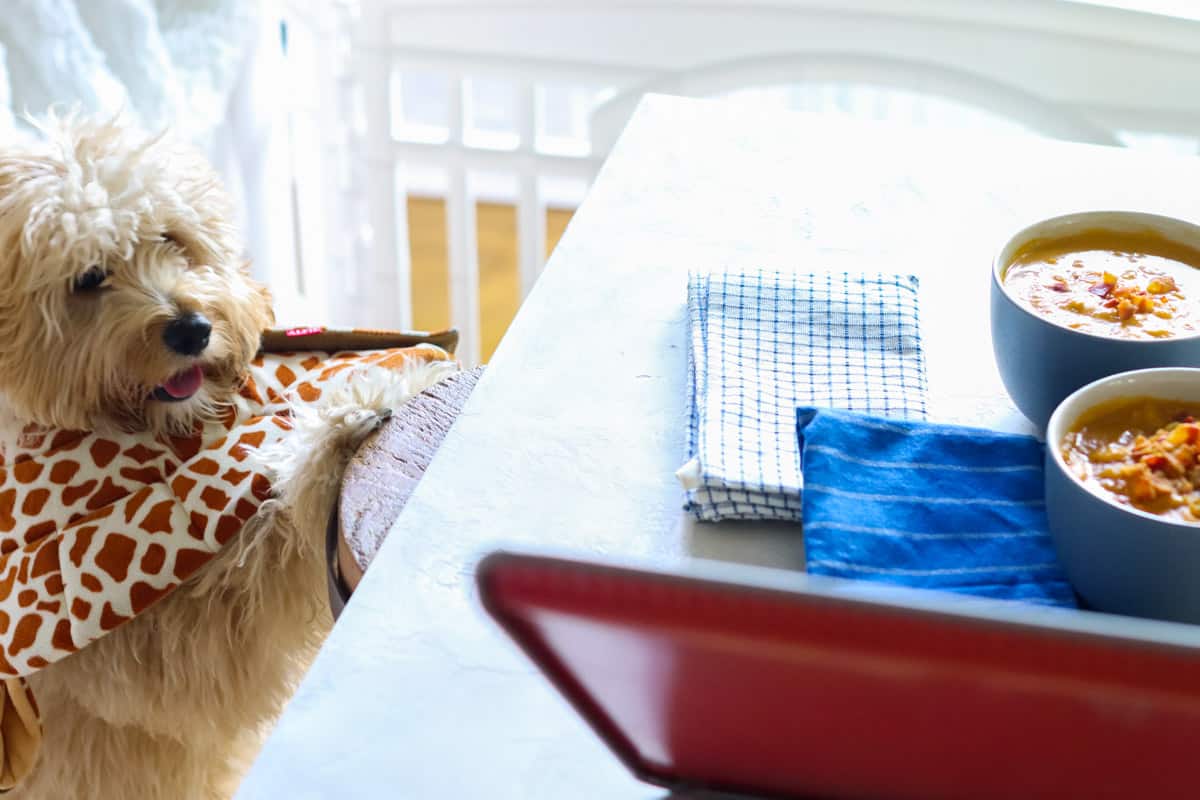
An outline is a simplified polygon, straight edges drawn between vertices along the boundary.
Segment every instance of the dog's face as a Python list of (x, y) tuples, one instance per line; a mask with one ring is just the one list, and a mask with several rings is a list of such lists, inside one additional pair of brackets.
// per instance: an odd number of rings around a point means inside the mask
[(182, 432), (229, 400), (273, 317), (265, 289), (250, 279), (230, 222), (230, 206), (214, 172), (200, 156), (163, 138), (149, 138), (116, 122), (69, 119), (46, 123), (45, 144), (17, 151), (0, 148), (0, 398), (21, 421), (69, 429), (140, 428)]

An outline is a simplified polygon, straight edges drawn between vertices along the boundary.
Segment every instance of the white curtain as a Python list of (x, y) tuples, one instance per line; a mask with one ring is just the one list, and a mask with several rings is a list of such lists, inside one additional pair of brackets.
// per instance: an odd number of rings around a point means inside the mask
[(207, 152), (233, 194), (256, 276), (267, 281), (289, 269), (292, 252), (286, 166), (276, 154), (284, 152), (279, 87), (283, 70), (279, 34), (279, 14), (271, 0), (5, 0), (0, 19), (0, 137), (29, 135), (21, 114), (43, 114), (51, 105), (103, 112), (123, 111), (151, 131), (169, 126)]

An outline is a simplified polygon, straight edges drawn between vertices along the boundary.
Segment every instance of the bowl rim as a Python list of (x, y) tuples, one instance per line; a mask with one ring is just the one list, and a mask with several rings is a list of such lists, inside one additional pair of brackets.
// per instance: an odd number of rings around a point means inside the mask
[(1089, 340), (1118, 344), (1123, 347), (1139, 347), (1164, 346), (1173, 343), (1200, 339), (1200, 330), (1188, 335), (1166, 337), (1159, 339), (1127, 339), (1076, 330), (1042, 316), (1026, 306), (1010, 293), (1001, 277), (1001, 272), (1009, 266), (1002, 257), (1017, 240), (1025, 238), (1036, 228), (1055, 223), (1066, 223), (1075, 219), (1085, 219), (1093, 217), (1122, 217), (1154, 223), (1165, 221), (1170, 224), (1191, 228), (1196, 234), (1195, 248), (1200, 251), (1200, 225), (1182, 218), (1156, 213), (1116, 209), (1099, 209), (1073, 212), (1040, 219), (1026, 225), (1005, 239), (994, 255), (991, 271), (993, 290), (998, 292), (1021, 313), (1036, 321), (1069, 335)]
[[(1048, 460), (1077, 488), (1088, 496), (1130, 515), (1176, 530), (1188, 532), (1192, 535), (1200, 535), (1200, 522), (1194, 523), (1176, 521), (1120, 503), (1108, 493), (1095, 492), (1076, 478), (1066, 464), (1059, 446), (1068, 426), (1074, 423), (1077, 418), (1064, 421), (1067, 406), (1108, 384), (1132, 380), (1134, 385), (1156, 375), (1173, 374), (1191, 376), (1197, 379), (1197, 393), (1200, 397), (1200, 367), (1159, 367), (1125, 371), (1100, 378), (1081, 387), (1062, 400), (1051, 414), (1045, 429), (1045, 446), (1049, 455)], [(1130, 393), (1129, 397), (1145, 396), (1158, 397), (1154, 392)], [(1081, 410), (1078, 414), (1086, 412), (1090, 406)]]

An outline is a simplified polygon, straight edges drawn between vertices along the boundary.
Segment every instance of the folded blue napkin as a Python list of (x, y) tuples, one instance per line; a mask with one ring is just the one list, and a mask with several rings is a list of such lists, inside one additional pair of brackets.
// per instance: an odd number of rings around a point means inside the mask
[(808, 571), (812, 573), (1050, 605), (1076, 607), (1076, 599), (1060, 565), (1048, 532), (1043, 493), (1043, 446), (1035, 438), (970, 428), (888, 419), (834, 410), (803, 407), (797, 410), (803, 480), (802, 513)]

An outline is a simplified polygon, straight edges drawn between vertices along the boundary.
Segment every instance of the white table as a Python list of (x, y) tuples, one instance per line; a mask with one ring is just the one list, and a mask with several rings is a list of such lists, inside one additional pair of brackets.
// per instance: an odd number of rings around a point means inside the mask
[(800, 568), (804, 561), (799, 532), (786, 526), (704, 526), (686, 522), (674, 470), (681, 464), (685, 426), (685, 287), (688, 268), (755, 265), (793, 269), (883, 269), (920, 275), (933, 415), (942, 420), (1028, 431), (1004, 394), (991, 355), (986, 301), (991, 258), (1005, 236), (1034, 218), (1092, 208), (1129, 208), (1200, 219), (1200, 160), (1153, 157), (1119, 150), (1034, 140), (943, 136), (797, 114), (758, 116), (717, 103), (651, 96), (640, 106), (466, 407), (240, 791), (240, 798), (635, 798), (661, 797), (664, 791), (635, 782), (477, 606), (472, 579), (473, 563), (498, 543), (544, 544), (585, 554), (614, 554), (666, 565), (696, 556)]

